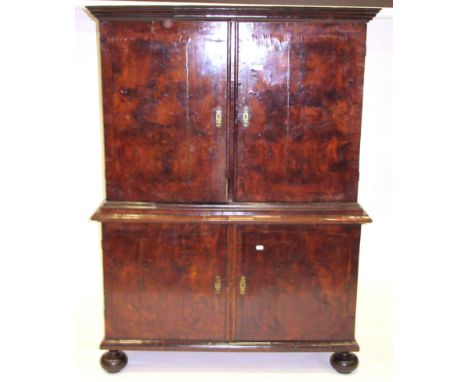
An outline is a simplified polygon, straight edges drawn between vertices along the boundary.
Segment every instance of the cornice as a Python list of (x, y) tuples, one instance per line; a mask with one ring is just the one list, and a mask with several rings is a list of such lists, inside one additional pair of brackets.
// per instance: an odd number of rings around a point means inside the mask
[(293, 7), (273, 6), (269, 7), (259, 6), (184, 6), (180, 5), (166, 6), (142, 6), (90, 6), (86, 7), (93, 16), (100, 20), (144, 20), (148, 21), (162, 19), (199, 20), (228, 21), (259, 21), (306, 20), (360, 22), (368, 22), (379, 12), (380, 8), (302, 7)]

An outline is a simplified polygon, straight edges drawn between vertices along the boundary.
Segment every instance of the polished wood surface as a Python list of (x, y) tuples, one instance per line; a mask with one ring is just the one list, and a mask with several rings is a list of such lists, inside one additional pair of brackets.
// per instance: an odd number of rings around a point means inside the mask
[[(338, 7), (375, 7), (379, 8), (388, 7), (393, 7), (393, 0), (256, 0), (252, 1), (242, 0), (230, 0), (228, 1), (212, 0), (188, 1), (184, 0), (172, 0), (171, 3), (182, 3), (186, 4), (193, 3), (195, 4), (200, 3), (232, 4), (246, 4), (251, 5), (262, 4), (278, 6), (298, 5), (311, 6)], [(165, 1), (143, 0), (138, 1), (159, 2), (163, 2)], [(128, 1), (126, 0), (117, 0), (120, 1)]]
[(211, 205), (191, 204), (166, 204), (127, 202), (116, 202), (106, 201), (91, 218), (100, 222), (154, 223), (161, 222), (177, 222), (236, 223), (246, 222), (250, 223), (289, 224), (361, 224), (370, 223), (371, 219), (358, 203), (282, 204), (255, 203), (235, 204), (215, 204)]
[[(100, 42), (101, 50), (106, 160), (107, 200), (183, 202), (225, 202), (227, 197), (226, 152), (227, 68), (227, 24), (216, 22), (184, 22), (167, 20), (156, 22), (100, 22)], [(216, 110), (218, 106), (221, 111), (222, 124), (216, 127)]]
[[(196, 224), (189, 225), (177, 224), (110, 224), (103, 224), (103, 233), (106, 338), (125, 339), (133, 338), (150, 339), (225, 340), (225, 334), (227, 243), (227, 230), (225, 226)], [(222, 282), (218, 293), (215, 284), (217, 275)]]
[(347, 352), (339, 352), (332, 354), (330, 361), (333, 368), (338, 372), (342, 374), (349, 374), (355, 370), (358, 367), (359, 363), (358, 357), (355, 354)]
[(365, 24), (239, 23), (239, 36), (238, 111), (248, 107), (251, 114), (249, 126), (245, 127), (238, 122), (237, 133), (235, 201), (244, 202), (308, 202), (357, 201), (358, 165), (366, 28)]
[(126, 354), (122, 351), (116, 350), (112, 350), (105, 353), (101, 356), (100, 363), (104, 370), (105, 370), (109, 373), (117, 373), (121, 371), (126, 366), (128, 362), (128, 358)]
[(237, 295), (236, 330), (235, 339), (240, 341), (245, 340), (256, 340), (349, 341), (354, 340), (354, 320), (358, 256), (360, 235), (360, 225), (342, 226), (333, 226), (313, 225), (304, 227), (290, 226), (263, 226), (243, 225), (237, 229), (237, 240), (238, 264), (236, 268), (236, 281), (243, 277), (246, 281), (246, 289), (243, 295), (240, 286)]
[[(124, 21), (100, 21), (106, 156), (107, 199), (117, 201), (139, 201), (173, 203), (266, 202), (353, 202), (357, 200), (360, 130), (366, 30), (365, 23), (289, 23), (242, 22), (238, 23), (174, 21), (168, 19), (148, 22)], [(248, 127), (242, 123), (242, 111), (248, 107)], [(217, 110), (221, 119), (218, 127), (216, 122)]]
[(356, 341), (224, 341), (208, 341), (168, 340), (114, 339), (104, 339), (101, 344), (101, 349), (149, 350), (170, 351), (206, 351), (253, 352), (341, 352), (359, 351), (359, 347)]
[[(145, 340), (282, 341), (323, 341), (346, 342), (354, 341), (354, 318), (360, 225), (309, 225), (305, 226), (235, 225), (234, 235), (228, 235), (228, 227), (221, 225), (191, 224), (131, 224), (105, 223), (103, 228), (104, 273), (106, 305), (106, 339), (124, 340), (127, 345)], [(239, 285), (242, 276), (246, 279), (245, 292)], [(227, 252), (227, 248), (235, 248), (234, 252)], [(218, 291), (215, 284), (218, 277), (219, 282)]]
[(371, 21), (380, 10), (380, 7), (360, 7), (356, 8), (344, 7), (331, 8), (327, 7), (303, 7), (297, 6), (293, 7), (269, 6), (230, 6), (226, 5), (216, 6), (190, 5), (170, 6), (87, 6), (88, 11), (99, 20), (132, 20), (149, 21), (163, 19), (174, 18), (181, 20), (239, 21), (296, 21), (311, 20), (316, 21), (339, 22), (345, 21), (361, 23)]

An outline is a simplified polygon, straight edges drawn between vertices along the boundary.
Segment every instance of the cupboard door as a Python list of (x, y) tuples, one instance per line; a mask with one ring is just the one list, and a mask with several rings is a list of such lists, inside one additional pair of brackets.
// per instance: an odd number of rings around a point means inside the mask
[(100, 21), (100, 27), (106, 159), (107, 200), (171, 202), (226, 202), (226, 167), (227, 55), (227, 22), (193, 22), (162, 20), (158, 21)]
[(358, 163), (366, 28), (364, 24), (309, 22), (274, 23), (239, 23), (238, 66), (238, 88), (237, 109), (239, 113), (237, 128), (235, 200), (243, 202), (300, 202), (357, 201)]
[(242, 341), (297, 341), (301, 340), (312, 341), (354, 340), (354, 327), (360, 226), (354, 225), (278, 226), (245, 225), (238, 227), (237, 240), (237, 252), (240, 259), (237, 268), (236, 339)]
[(106, 335), (107, 339), (225, 340), (227, 226), (197, 224), (133, 224), (104, 223), (103, 231)]

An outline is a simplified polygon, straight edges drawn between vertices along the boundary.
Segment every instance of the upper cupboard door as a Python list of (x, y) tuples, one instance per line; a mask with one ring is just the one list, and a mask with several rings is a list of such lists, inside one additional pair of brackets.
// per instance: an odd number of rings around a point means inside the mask
[(107, 200), (174, 202), (224, 202), (226, 197), (227, 43), (227, 23), (217, 22), (191, 22), (166, 20), (162, 21), (101, 21), (100, 26), (105, 138)]
[(353, 201), (357, 200), (358, 165), (366, 28), (364, 24), (352, 23), (293, 22), (289, 23), (239, 23), (238, 67), (237, 134), (235, 200), (245, 202), (302, 202)]

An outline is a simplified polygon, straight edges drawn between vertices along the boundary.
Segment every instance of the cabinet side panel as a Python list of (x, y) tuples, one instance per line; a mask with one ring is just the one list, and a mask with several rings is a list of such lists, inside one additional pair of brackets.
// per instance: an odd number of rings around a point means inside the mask
[(238, 250), (240, 258), (237, 275), (239, 284), (243, 277), (245, 285), (238, 284), (236, 341), (354, 341), (354, 334), (358, 257), (360, 234), (360, 226), (317, 225), (313, 226), (258, 226), (246, 225), (238, 228)]
[(105, 223), (103, 227), (106, 339), (175, 340), (225, 340), (227, 243), (227, 226), (195, 224), (133, 224)]
[(106, 182), (107, 200), (172, 202), (226, 202), (226, 170), (227, 68), (227, 22), (197, 22), (161, 20), (156, 21), (100, 21), (100, 32), (105, 138)]
[(365, 52), (366, 25), (361, 23), (292, 22), (284, 23), (258, 23), (239, 23), (239, 63), (238, 108), (240, 112), (237, 129), (235, 200), (242, 202), (353, 202), (357, 200), (360, 133)]

